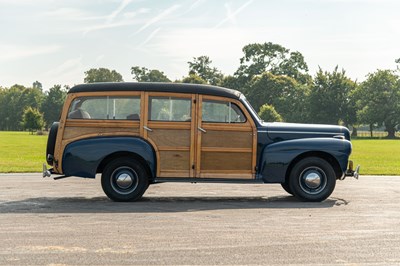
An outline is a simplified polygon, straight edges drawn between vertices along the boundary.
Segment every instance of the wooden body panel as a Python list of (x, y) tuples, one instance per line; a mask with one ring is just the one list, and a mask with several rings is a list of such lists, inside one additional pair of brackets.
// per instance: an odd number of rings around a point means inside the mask
[(235, 152), (217, 151), (209, 152), (202, 151), (201, 156), (201, 170), (203, 171), (210, 172), (215, 170), (217, 171), (221, 171), (225, 170), (230, 171), (240, 171), (248, 173), (251, 173), (251, 152)]
[(133, 125), (129, 127), (105, 127), (107, 128), (99, 127), (82, 125), (78, 126), (69, 126), (68, 121), (64, 134), (63, 140), (68, 140), (78, 138), (84, 138), (90, 135), (90, 136), (94, 135), (101, 136), (126, 135), (132, 135), (139, 136), (139, 124), (135, 128)]
[(159, 152), (160, 159), (159, 162), (159, 177), (174, 177), (178, 176), (187, 177), (192, 177), (190, 172), (191, 166), (190, 150), (191, 146), (191, 135), (190, 124), (188, 129), (166, 129), (157, 127), (154, 123), (149, 123), (148, 126), (152, 131), (147, 133), (147, 139), (151, 140), (156, 145)]
[(205, 124), (203, 124), (203, 128), (208, 132), (202, 136), (202, 148), (207, 147), (233, 148), (247, 148), (251, 150), (253, 139), (253, 131), (241, 131), (225, 130), (221, 128), (220, 130), (211, 129)]

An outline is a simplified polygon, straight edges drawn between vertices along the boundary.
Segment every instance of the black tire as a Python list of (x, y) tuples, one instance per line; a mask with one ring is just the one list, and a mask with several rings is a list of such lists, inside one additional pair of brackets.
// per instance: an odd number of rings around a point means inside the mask
[(295, 165), (291, 172), (289, 182), (289, 188), (297, 198), (303, 201), (318, 202), (323, 201), (331, 195), (336, 185), (336, 176), (333, 167), (328, 162), (321, 158), (317, 157), (309, 157), (302, 160)]
[(293, 195), (293, 193), (290, 189), (289, 185), (286, 181), (283, 183), (281, 183), (282, 188), (288, 193), (288, 194)]
[[(55, 149), (56, 139), (58, 131), (59, 126), (59, 122), (54, 122), (51, 127), (49, 133), (47, 142), (46, 153), (46, 160), (49, 165), (52, 165), (53, 163), (53, 158)], [(51, 155), (50, 157), (47, 155)]]
[(147, 172), (143, 165), (135, 159), (127, 157), (119, 158), (113, 160), (106, 165), (102, 173), (101, 182), (103, 190), (110, 199), (116, 201), (135, 201), (140, 199), (145, 192), (149, 185)]

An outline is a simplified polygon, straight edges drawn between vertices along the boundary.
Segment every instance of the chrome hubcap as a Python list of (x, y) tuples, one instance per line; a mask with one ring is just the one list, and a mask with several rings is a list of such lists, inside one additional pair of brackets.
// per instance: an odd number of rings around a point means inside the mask
[(318, 174), (314, 172), (310, 172), (305, 176), (304, 181), (307, 187), (314, 189), (321, 185), (321, 176)]
[(131, 193), (136, 190), (137, 186), (138, 188), (139, 179), (137, 174), (132, 168), (128, 167), (120, 167), (116, 169), (112, 172), (111, 179), (111, 185), (114, 191), (118, 192), (120, 194), (127, 194)]
[(303, 191), (309, 194), (317, 194), (324, 190), (326, 186), (327, 182), (327, 178), (325, 173), (321, 168), (315, 167), (309, 167), (305, 169), (304, 169), (299, 178), (300, 186)]
[(121, 188), (125, 189), (132, 185), (133, 181), (133, 177), (126, 173), (124, 173), (117, 176), (116, 180), (116, 184)]

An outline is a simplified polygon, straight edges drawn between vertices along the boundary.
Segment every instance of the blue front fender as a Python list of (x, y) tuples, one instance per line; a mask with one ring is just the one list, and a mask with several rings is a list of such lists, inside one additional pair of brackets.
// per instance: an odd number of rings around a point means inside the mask
[(96, 137), (94, 138), (84, 139), (73, 142), (67, 145), (64, 151), (62, 162), (63, 173), (67, 176), (76, 176), (94, 178), (101, 162), (108, 156), (117, 153), (125, 153), (134, 154), (141, 157), (148, 165), (153, 177), (156, 175), (156, 158), (154, 149), (149, 143), (142, 139), (137, 137)]
[(348, 160), (351, 153), (352, 147), (351, 142), (343, 139), (327, 138), (310, 138), (308, 139), (298, 139), (278, 142), (265, 146), (260, 157), (258, 169), (259, 169), (257, 178), (269, 183), (280, 183), (284, 182), (290, 164), (300, 156), (308, 153), (311, 154), (323, 154), (336, 161), (340, 168), (341, 174), (345, 173), (348, 164)]

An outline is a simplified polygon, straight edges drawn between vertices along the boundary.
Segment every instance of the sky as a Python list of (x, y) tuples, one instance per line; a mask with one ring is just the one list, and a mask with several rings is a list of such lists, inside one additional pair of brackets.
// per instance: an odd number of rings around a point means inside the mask
[(171, 80), (180, 79), (188, 74), (188, 62), (195, 57), (206, 55), (212, 60), (212, 66), (231, 76), (239, 66), (243, 46), (252, 43), (272, 42), (303, 54), (313, 77), (320, 67), (331, 72), (337, 64), (349, 77), (358, 81), (364, 81), (367, 74), (380, 69), (396, 69), (395, 59), (400, 58), (400, 1), (394, 0), (198, 0), (11, 0), (0, 0), (0, 86), (9, 87), (15, 84), (30, 86), (36, 81), (41, 82), (45, 90), (57, 84), (73, 86), (84, 82), (84, 72), (92, 68), (106, 67), (121, 73), (125, 81), (132, 81), (131, 66), (138, 66), (163, 71)]

